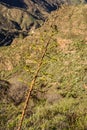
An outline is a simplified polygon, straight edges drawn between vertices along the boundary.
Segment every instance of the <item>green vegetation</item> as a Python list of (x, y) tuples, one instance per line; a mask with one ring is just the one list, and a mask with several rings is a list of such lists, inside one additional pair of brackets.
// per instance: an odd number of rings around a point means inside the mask
[[(24, 39), (17, 38), (14, 40), (12, 45), (8, 47), (4, 47), (0, 48), (0, 79), (7, 80), (11, 83), (15, 83), (15, 92), (19, 89), (16, 90), (16, 86), (18, 82), (24, 83), (27, 86), (29, 86), (32, 79), (36, 70), (41, 57), (42, 53), (47, 42), (50, 39), (50, 43), (40, 71), (34, 88), (31, 97), (30, 103), (28, 106), (22, 128), (22, 130), (87, 130), (87, 43), (86, 34), (87, 32), (86, 14), (83, 10), (87, 10), (87, 5), (81, 5), (76, 7), (72, 6), (63, 8), (58, 11), (54, 12), (49, 16), (48, 20), (41, 28), (37, 29), (34, 33), (30, 33), (30, 35)], [(21, 103), (15, 105), (15, 101), (9, 98), (8, 93), (6, 94), (7, 98), (0, 100), (0, 130), (13, 130), (17, 129), (20, 118), (24, 104), (24, 101), (20, 102)], [(53, 34), (51, 38), (50, 37)]]

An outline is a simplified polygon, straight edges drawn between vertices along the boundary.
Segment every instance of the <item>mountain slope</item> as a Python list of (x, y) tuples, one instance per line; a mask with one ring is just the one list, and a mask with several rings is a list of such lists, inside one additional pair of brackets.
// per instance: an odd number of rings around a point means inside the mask
[(20, 38), (16, 38), (13, 42), (10, 47), (4, 47), (0, 48), (0, 87), (2, 91), (0, 91), (1, 96), (0, 103), (0, 112), (1, 110), (0, 119), (0, 130), (10, 130), (17, 129), (21, 114), (24, 104), (26, 92), (29, 85), (35, 73), (46, 44), (50, 38), (50, 44), (46, 54), (40, 71), (35, 85), (32, 93), (30, 103), (27, 109), (25, 118), (23, 123), (22, 130), (32, 130), (30, 129), (37, 130), (70, 130), (82, 130), (87, 129), (87, 120), (86, 122), (87, 116), (87, 36), (87, 5), (80, 5), (78, 6), (66, 6), (52, 13), (42, 27), (36, 30), (24, 39)]
[[(2, 37), (0, 42), (0, 46), (4, 45), (8, 45), (11, 44), (11, 43), (15, 37), (19, 37), (19, 35), (23, 35), (22, 37), (24, 37), (29, 34), (27, 33), (29, 32), (36, 29), (37, 28), (41, 26), (48, 16), (48, 14), (52, 11), (56, 10), (57, 9), (62, 5), (68, 3), (66, 4), (82, 3), (80, 2), (84, 3), (87, 1), (81, 0), (83, 1), (77, 0), (75, 1), (71, 0), (53, 0), (55, 1), (49, 0), (23, 0), (25, 1), (19, 0), (15, 0), (11, 2), (9, 1), (11, 0), (0, 0), (0, 12), (3, 17), (9, 21), (9, 23), (13, 24), (14, 27), (15, 25), (15, 31), (11, 33), (10, 34), (9, 31), (11, 32), (11, 30), (12, 29), (8, 28), (8, 30), (4, 30), (4, 26), (5, 26), (4, 23), (2, 23), (1, 22), (0, 29), (2, 24), (4, 25), (2, 27), (3, 27), (4, 33), (3, 32), (1, 29), (0, 34)], [(7, 21), (7, 25), (9, 28), (8, 23), (8, 22)], [(20, 31), (21, 29), (21, 34), (20, 33), (19, 29)], [(9, 33), (9, 34), (7, 37), (8, 32)], [(6, 40), (3, 39), (5, 38)], [(25, 30), (25, 34), (24, 32)]]
[(39, 27), (41, 22), (43, 21), (39, 21), (38, 23), (38, 20), (28, 12), (25, 11), (17, 8), (10, 8), (4, 5), (0, 4), (0, 12), (1, 10), (0, 15), (0, 35), (1, 35), (0, 39), (1, 37), (0, 42), (0, 46), (4, 45), (8, 45), (11, 44), (12, 40), (16, 37), (19, 37), (19, 35), (23, 35), (24, 36), (28, 35), (28, 32), (32, 27), (35, 28)]

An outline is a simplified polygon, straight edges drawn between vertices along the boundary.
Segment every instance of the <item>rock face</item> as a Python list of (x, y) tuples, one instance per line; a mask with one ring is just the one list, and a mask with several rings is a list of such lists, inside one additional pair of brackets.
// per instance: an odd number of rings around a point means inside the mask
[(0, 103), (1, 101), (2, 103), (3, 99), (7, 102), (12, 102), (16, 105), (18, 105), (24, 101), (25, 99), (25, 93), (27, 92), (28, 88), (24, 83), (17, 81), (15, 83), (11, 82), (11, 84), (9, 81), (3, 80), (0, 79), (0, 96), (1, 94), (0, 99)]
[(9, 90), (10, 84), (8, 81), (4, 80), (0, 80), (0, 93), (1, 97), (0, 95), (0, 101), (6, 98), (7, 98), (8, 88)]
[(26, 4), (21, 0), (11, 0), (13, 1), (7, 0), (0, 0), (0, 2), (7, 4), (11, 6), (24, 8), (26, 7)]
[(12, 41), (16, 33), (16, 30), (18, 30), (18, 26), (11, 21), (12, 20), (9, 20), (0, 13), (0, 46), (5, 45), (9, 45)]
[[(62, 4), (66, 3), (70, 4), (75, 3), (80, 3), (80, 0), (76, 0), (75, 2), (72, 0), (41, 0), (12, 0), (12, 2), (9, 0), (0, 0), (0, 46), (5, 45), (10, 45), (13, 39), (17, 36), (19, 36), (20, 32), (19, 30), (21, 30), (21, 33), (25, 36), (31, 29), (35, 29), (39, 27), (40, 27), (47, 17), (50, 12), (59, 8), (61, 5)], [(27, 32), (26, 33), (26, 34), (22, 32), (23, 31)], [(82, 2), (87, 2), (83, 0)]]
[(9, 20), (11, 20), (18, 28), (26, 30), (31, 30), (29, 29), (33, 26), (35, 26), (36, 29), (42, 21), (44, 21), (47, 16), (47, 14), (54, 10), (56, 10), (60, 5), (61, 4), (65, 3), (64, 2), (64, 0), (53, 0), (55, 1), (49, 0), (23, 0), (25, 1), (20, 0), (16, 1), (18, 0), (14, 0), (13, 2), (10, 2), (10, 0), (0, 0), (0, 11), (3, 16)]
[(72, 3), (82, 3), (80, 2), (84, 3), (82, 2), (87, 2), (87, 0), (53, 0), (55, 1), (51, 0), (12, 0), (12, 2), (9, 0), (0, 0), (0, 2), (8, 5), (9, 6), (21, 8), (29, 9), (29, 10), (33, 9), (33, 6), (35, 10), (36, 8), (40, 10), (40, 12), (42, 8), (46, 11), (51, 11), (56, 9), (60, 4), (69, 3), (69, 4)]

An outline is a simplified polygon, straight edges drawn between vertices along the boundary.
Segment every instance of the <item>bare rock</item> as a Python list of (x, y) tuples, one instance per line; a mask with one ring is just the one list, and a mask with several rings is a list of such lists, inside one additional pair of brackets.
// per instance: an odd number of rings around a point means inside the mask
[(19, 82), (18, 81), (16, 82), (11, 84), (11, 86), (8, 92), (8, 96), (9, 100), (10, 100), (16, 105), (18, 105), (24, 101), (25, 101), (25, 95), (28, 89), (27, 85), (23, 84), (25, 83)]

